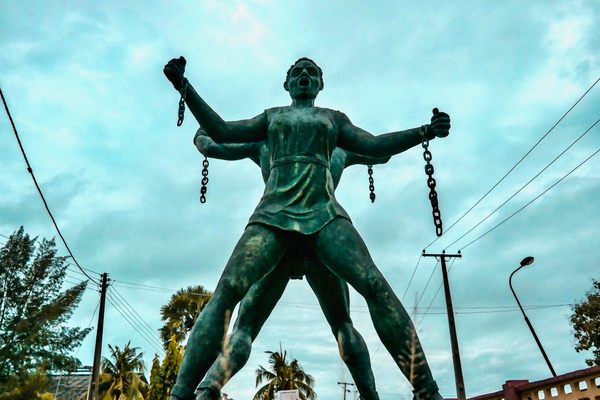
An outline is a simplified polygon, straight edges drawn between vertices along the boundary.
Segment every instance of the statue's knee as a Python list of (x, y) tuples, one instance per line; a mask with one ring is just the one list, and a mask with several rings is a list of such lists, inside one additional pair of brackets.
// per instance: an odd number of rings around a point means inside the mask
[(351, 323), (350, 322), (346, 322), (340, 325), (336, 335), (340, 354), (343, 360), (347, 362), (353, 359), (355, 354), (358, 350), (356, 344), (356, 337), (355, 332)]
[(219, 297), (227, 299), (232, 299), (237, 300), (242, 297), (240, 285), (238, 280), (228, 277), (222, 277), (219, 283), (217, 288), (216, 293), (219, 292)]

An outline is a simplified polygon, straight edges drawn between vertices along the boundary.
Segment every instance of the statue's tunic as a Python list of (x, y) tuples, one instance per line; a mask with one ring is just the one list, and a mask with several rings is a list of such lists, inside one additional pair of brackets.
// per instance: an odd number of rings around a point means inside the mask
[(334, 184), (329, 168), (332, 153), (336, 146), (339, 129), (338, 122), (343, 116), (340, 112), (328, 109), (313, 107), (308, 108), (276, 107), (265, 111), (267, 119), (267, 136), (266, 141), (271, 157), (271, 172), (266, 183), (265, 191), (254, 213), (249, 220), (249, 224), (259, 223), (307, 235), (318, 232), (329, 222), (337, 216), (350, 220), (348, 215), (334, 197)]

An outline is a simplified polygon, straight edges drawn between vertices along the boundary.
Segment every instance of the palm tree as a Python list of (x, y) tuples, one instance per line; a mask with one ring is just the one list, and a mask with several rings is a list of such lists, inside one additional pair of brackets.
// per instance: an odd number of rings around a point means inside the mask
[(102, 366), (102, 372), (99, 387), (99, 398), (102, 400), (144, 400), (148, 390), (148, 384), (142, 379), (145, 368), (143, 360), (143, 353), (138, 353), (139, 347), (130, 347), (130, 342), (128, 342), (122, 351), (118, 346), (113, 347), (109, 345), (112, 361), (110, 359), (103, 357)]
[(174, 336), (179, 344), (183, 343), (188, 333), (192, 328), (198, 316), (212, 296), (211, 292), (206, 290), (203, 286), (197, 285), (181, 289), (172, 296), (168, 304), (161, 307), (161, 313), (162, 319), (166, 324), (160, 329), (160, 333), (164, 348), (167, 349), (172, 336)]
[(286, 359), (286, 352), (278, 352), (267, 351), (269, 356), (270, 371), (261, 366), (256, 371), (256, 385), (257, 387), (266, 381), (266, 384), (259, 388), (252, 400), (274, 400), (276, 391), (298, 389), (301, 400), (314, 400), (317, 396), (313, 389), (314, 383), (314, 378), (310, 375), (305, 373), (303, 369), (295, 358), (289, 364)]

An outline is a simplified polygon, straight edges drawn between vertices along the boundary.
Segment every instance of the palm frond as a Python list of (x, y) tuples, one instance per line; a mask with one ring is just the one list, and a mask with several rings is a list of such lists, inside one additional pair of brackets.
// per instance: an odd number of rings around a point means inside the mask
[(317, 397), (313, 388), (314, 384), (314, 378), (309, 374), (307, 374), (295, 359), (287, 363), (287, 352), (280, 350), (279, 352), (265, 351), (269, 356), (270, 371), (260, 365), (256, 372), (256, 387), (265, 381), (269, 382), (263, 386), (255, 393), (254, 400), (273, 400), (275, 391), (298, 389), (300, 395), (303, 400), (313, 400)]

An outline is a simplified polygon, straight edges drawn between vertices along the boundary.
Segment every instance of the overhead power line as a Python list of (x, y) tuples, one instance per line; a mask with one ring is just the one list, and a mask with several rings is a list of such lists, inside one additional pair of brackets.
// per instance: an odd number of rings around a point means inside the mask
[[(505, 178), (509, 176), (520, 163), (544, 140), (582, 100), (600, 80), (600, 76), (578, 99), (555, 123), (521, 158), (517, 162), (477, 201), (453, 223), (445, 230), (445, 234), (450, 230), (468, 214), (498, 186)], [(436, 242), (441, 237), (438, 237), (424, 247), (427, 248)]]
[(403, 302), (407, 294), (412, 282), (419, 265), (422, 258), (422, 255), (420, 255), (414, 268), (412, 273), (405, 291), (402, 296), (401, 301)]
[[(123, 284), (121, 285), (112, 285), (115, 286), (125, 288), (131, 288), (135, 289), (138, 288), (141, 290), (145, 290), (161, 292), (177, 292), (177, 289), (167, 288), (154, 286), (141, 284), (132, 282), (128, 282), (119, 280), (115, 280), (112, 282)], [(186, 292), (186, 294), (198, 296), (203, 297), (211, 297), (212, 294), (193, 292)], [(125, 285), (130, 285), (135, 287), (123, 286)]]
[[(428, 313), (428, 312), (437, 296), (443, 285), (443, 281), (439, 286), (426, 309), (424, 313), (423, 312), (423, 316), (419, 321), (417, 325), (417, 328), (422, 324), (423, 320)], [(453, 258), (451, 263), (448, 269), (448, 275), (452, 269), (453, 265), (457, 258)]]
[(419, 305), (421, 300), (423, 297), (425, 292), (426, 292), (429, 285), (436, 270), (438, 265), (439, 265), (439, 261), (436, 263), (429, 276), (425, 286), (423, 290), (421, 292), (420, 296), (417, 301), (415, 305), (415, 309)]
[(141, 337), (149, 344), (158, 352), (162, 354), (164, 353), (161, 346), (157, 345), (156, 341), (153, 341), (152, 337), (148, 337), (146, 333), (142, 331), (140, 331), (140, 327), (133, 321), (128, 313), (122, 310), (120, 306), (116, 304), (116, 299), (113, 303), (114, 297), (109, 294), (107, 297), (107, 300), (114, 308), (132, 327), (138, 334)]
[(67, 243), (51, 211), (40, 187), (34, 174), (24, 149), (22, 144), (16, 127), (10, 113), (8, 105), (1, 89), (0, 90), (0, 94), (7, 114), (20, 149), (25, 162), (27, 166), (27, 171), (31, 176), (35, 186), (41, 198), (45, 208), (57, 232), (69, 254), (78, 268), (94, 283), (99, 284), (99, 282), (86, 273), (84, 269), (80, 265), (74, 255)]
[(541, 193), (516, 211), (512, 214), (490, 229), (484, 233), (461, 248), (460, 251), (461, 251), (481, 239), (506, 222), (541, 197), (550, 190), (561, 182), (593, 157), (600, 152), (600, 148), (593, 153), (583, 161), (570, 171)]
[(139, 333), (144, 334), (145, 338), (151, 340), (153, 344), (162, 347), (162, 343), (155, 337), (156, 333), (152, 328), (148, 328), (144, 320), (140, 318), (133, 314), (123, 302), (123, 301), (116, 297), (113, 292), (108, 293), (108, 295), (111, 300), (116, 303), (115, 306), (118, 306), (120, 309), (140, 331)]
[[(144, 327), (145, 331), (154, 337), (154, 336), (159, 331), (148, 324), (148, 323), (135, 309), (125, 298), (122, 294), (113, 287), (109, 289), (120, 298), (122, 306), (124, 302), (124, 307), (134, 314), (138, 322), (141, 322), (141, 325)], [(162, 344), (163, 343), (159, 341)]]
[(600, 119), (598, 119), (587, 129), (568, 146), (550, 162), (544, 167), (533, 177), (529, 181), (523, 185), (514, 193), (510, 196), (502, 203), (485, 217), (466, 232), (445, 248), (447, 248), (455, 244), (479, 226), (506, 204), (530, 184), (538, 177), (544, 172), (560, 158), (581, 139), (599, 123)]

